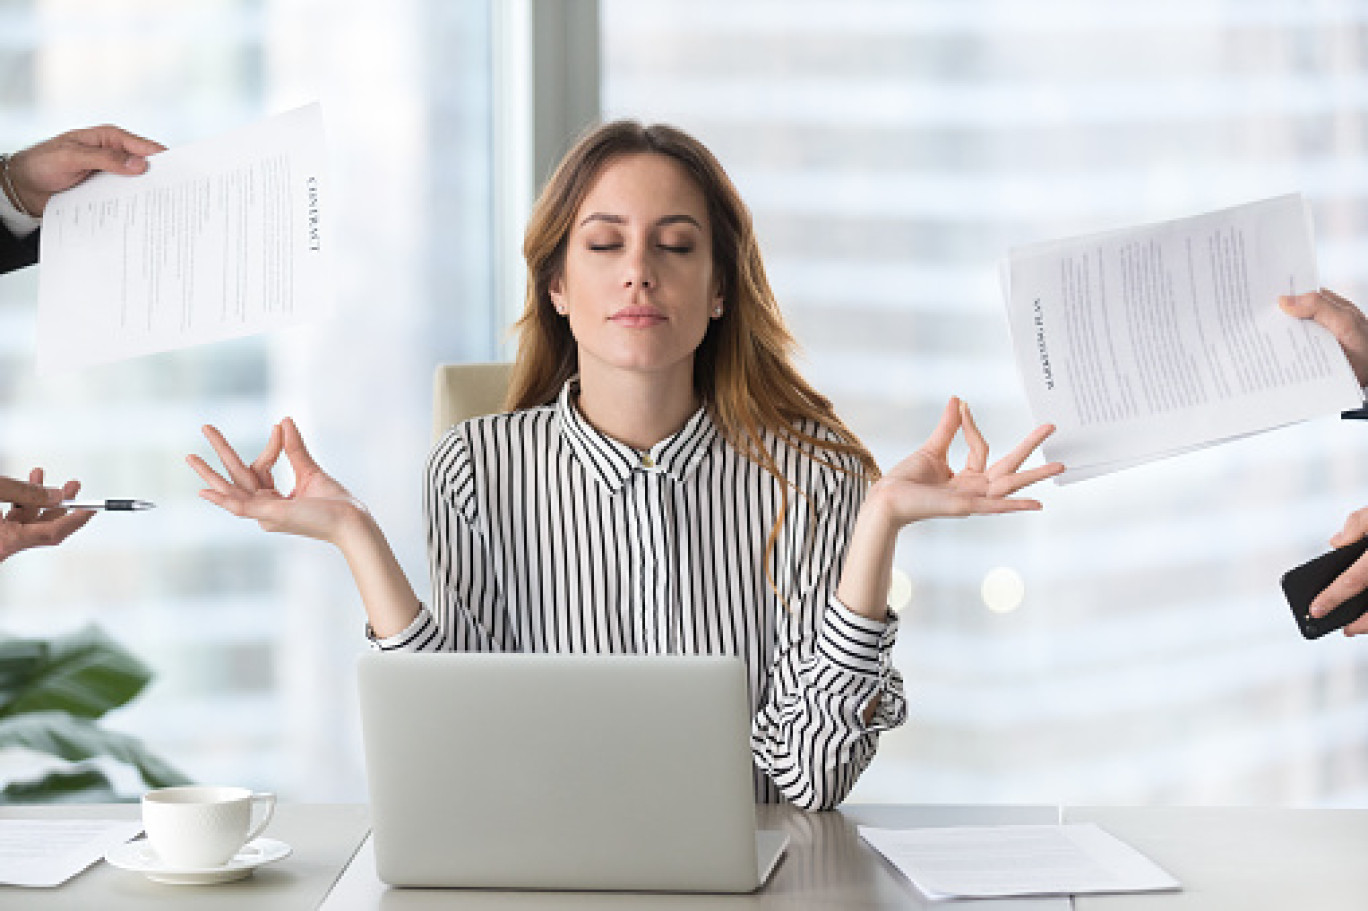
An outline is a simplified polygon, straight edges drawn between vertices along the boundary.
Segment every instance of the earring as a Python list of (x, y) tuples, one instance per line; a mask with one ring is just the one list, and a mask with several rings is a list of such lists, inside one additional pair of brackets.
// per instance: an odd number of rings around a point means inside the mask
[(712, 312), (713, 317), (721, 317), (723, 313), (723, 308), (720, 306), (716, 306)]

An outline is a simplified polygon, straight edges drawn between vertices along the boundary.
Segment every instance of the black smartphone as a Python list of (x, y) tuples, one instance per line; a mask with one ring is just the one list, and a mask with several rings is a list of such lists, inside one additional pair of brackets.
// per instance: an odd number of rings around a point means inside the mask
[(1368, 591), (1360, 592), (1320, 618), (1310, 617), (1309, 608), (1311, 600), (1368, 550), (1368, 537), (1359, 541), (1319, 556), (1285, 573), (1282, 578), (1281, 584), (1301, 633), (1307, 639), (1319, 638), (1352, 622), (1368, 611)]

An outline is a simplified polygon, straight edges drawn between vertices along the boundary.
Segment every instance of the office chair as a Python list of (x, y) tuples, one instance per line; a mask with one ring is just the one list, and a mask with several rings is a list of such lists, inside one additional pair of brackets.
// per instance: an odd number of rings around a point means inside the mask
[(512, 367), (512, 363), (478, 363), (474, 364), (439, 364), (434, 373), (434, 404), (433, 439), (438, 439), (453, 425), (469, 418), (501, 412), (504, 408), (504, 400), (507, 393)]

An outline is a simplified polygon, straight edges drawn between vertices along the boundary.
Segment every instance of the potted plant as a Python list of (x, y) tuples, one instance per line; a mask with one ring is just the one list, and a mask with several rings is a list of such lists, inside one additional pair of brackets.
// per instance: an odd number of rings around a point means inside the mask
[(138, 781), (143, 789), (189, 783), (187, 776), (153, 754), (135, 737), (102, 729), (97, 722), (105, 713), (134, 699), (152, 678), (152, 672), (137, 658), (93, 625), (74, 633), (45, 640), (0, 636), (0, 786), (0, 803), (105, 802), (135, 799), (117, 786), (120, 781)]

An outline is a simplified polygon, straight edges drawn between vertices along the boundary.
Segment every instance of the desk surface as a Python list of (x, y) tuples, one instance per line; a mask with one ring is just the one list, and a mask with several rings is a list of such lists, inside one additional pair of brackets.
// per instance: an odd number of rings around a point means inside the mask
[[(761, 807), (762, 826), (787, 830), (791, 837), (789, 852), (761, 892), (742, 896), (511, 892), (462, 890), (389, 890), (377, 881), (368, 845), (357, 851), (369, 824), (364, 806), (280, 805), (268, 833), (294, 846), (292, 857), (259, 870), (248, 880), (211, 887), (165, 886), (100, 863), (56, 890), (0, 887), (0, 907), (7, 909), (236, 909), (323, 909), (330, 911), (433, 909), (656, 909), (903, 909), (928, 907), (905, 882), (858, 838), (854, 827), (861, 824), (891, 827), (1056, 822), (1062, 812), (1052, 807), (851, 806), (834, 813), (806, 814), (784, 807)], [(1068, 808), (1062, 811), (1063, 822), (1095, 822), (1144, 853), (1183, 881), (1183, 892), (1053, 899), (953, 903), (955, 911), (1251, 911), (1283, 911), (1292, 907), (1331, 911), (1368, 908), (1368, 811), (1267, 808), (1129, 808)], [(0, 817), (121, 817), (136, 814), (136, 805), (90, 807), (0, 807)]]
[[(369, 831), (369, 813), (365, 806), (279, 804), (266, 834), (291, 845), (292, 856), (259, 869), (246, 879), (210, 887), (160, 884), (100, 861), (58, 888), (0, 887), (0, 907), (8, 911), (23, 909), (86, 911), (122, 911), (126, 909), (174, 909), (178, 911), (242, 911), (295, 911), (319, 907)], [(0, 818), (136, 818), (140, 807), (135, 804), (100, 805), (0, 806)]]

